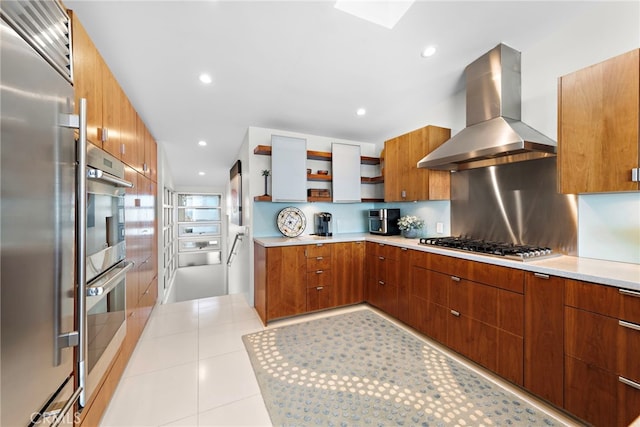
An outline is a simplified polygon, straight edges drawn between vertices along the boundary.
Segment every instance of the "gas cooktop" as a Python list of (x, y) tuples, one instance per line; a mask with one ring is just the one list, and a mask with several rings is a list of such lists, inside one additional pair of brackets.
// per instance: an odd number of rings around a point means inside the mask
[(552, 257), (560, 255), (553, 253), (552, 248), (530, 245), (488, 241), (484, 240), (465, 237), (442, 237), (438, 238), (421, 238), (419, 244), (443, 247), (450, 249), (466, 251), (524, 261), (529, 261)]

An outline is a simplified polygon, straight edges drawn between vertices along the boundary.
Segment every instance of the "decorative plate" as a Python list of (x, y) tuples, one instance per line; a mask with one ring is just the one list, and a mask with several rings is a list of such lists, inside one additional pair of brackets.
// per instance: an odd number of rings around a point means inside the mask
[(295, 207), (287, 207), (280, 211), (277, 218), (277, 224), (278, 228), (283, 235), (287, 237), (295, 237), (301, 234), (306, 229), (306, 218), (302, 211)]

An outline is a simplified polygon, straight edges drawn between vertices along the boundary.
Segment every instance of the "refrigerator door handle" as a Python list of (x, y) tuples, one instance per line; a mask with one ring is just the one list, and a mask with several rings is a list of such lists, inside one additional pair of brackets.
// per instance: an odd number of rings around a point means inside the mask
[(87, 378), (86, 365), (85, 361), (87, 348), (86, 315), (86, 227), (87, 205), (86, 191), (87, 145), (87, 101), (84, 97), (79, 102), (79, 137), (76, 155), (77, 162), (76, 177), (76, 272), (76, 323), (79, 334), (79, 341), (77, 355), (77, 363), (79, 398), (79, 403), (82, 408), (86, 405), (85, 391)]
[[(61, 285), (59, 281), (60, 274), (56, 274), (56, 289), (54, 293), (54, 310), (55, 316), (54, 335), (54, 366), (60, 366), (62, 362), (62, 350), (65, 348), (74, 347), (79, 345), (79, 331), (61, 332), (62, 317), (61, 308), (62, 304)], [(80, 128), (81, 116), (83, 114), (82, 109), (79, 115), (71, 114), (58, 114), (58, 123), (59, 127), (78, 129)], [(61, 232), (56, 225), (56, 233)], [(85, 106), (84, 117), (86, 117), (86, 104)]]

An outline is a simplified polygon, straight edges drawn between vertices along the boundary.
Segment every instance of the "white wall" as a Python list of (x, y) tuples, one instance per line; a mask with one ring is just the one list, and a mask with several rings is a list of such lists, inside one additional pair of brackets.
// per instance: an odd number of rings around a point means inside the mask
[[(558, 78), (569, 73), (640, 47), (640, 2), (608, 2), (594, 4), (585, 14), (578, 16), (561, 30), (549, 35), (525, 51), (517, 46), (510, 46), (522, 52), (522, 120), (557, 141), (557, 94)], [(578, 230), (578, 256), (633, 263), (640, 263), (640, 200), (637, 192), (608, 194), (579, 195)], [(444, 101), (425, 115), (425, 123), (452, 128), (453, 135), (465, 127), (465, 93), (463, 91)], [(611, 209), (611, 206), (624, 206), (624, 209)], [(487, 46), (488, 51), (494, 46)]]
[[(236, 235), (240, 232), (244, 234), (236, 249), (236, 254), (227, 269), (228, 292), (231, 294), (244, 294), (249, 304), (253, 305), (253, 263), (253, 236), (251, 223), (253, 203), (252, 188), (250, 169), (251, 170), (249, 141), (248, 138), (249, 132), (247, 131), (237, 157), (241, 161), (242, 203), (242, 226), (229, 223), (229, 215), (226, 216), (228, 225), (228, 248), (224, 256), (225, 263)], [(226, 194), (228, 199), (230, 198), (230, 186), (227, 184)]]
[[(557, 141), (557, 85), (558, 77), (633, 49), (640, 47), (640, 2), (607, 2), (600, 4), (596, 3), (585, 14), (578, 16), (561, 30), (550, 34), (535, 45), (523, 51), (519, 46), (511, 46), (522, 52), (522, 120)], [(579, 256), (640, 264), (640, 195), (636, 193), (579, 195), (579, 225), (578, 252)], [(280, 206), (274, 204), (253, 202), (253, 196), (264, 193), (261, 169), (270, 169), (270, 157), (253, 155), (253, 149), (257, 144), (270, 145), (271, 129), (249, 128), (239, 158), (243, 159), (243, 169), (247, 176), (242, 178), (245, 195), (245, 219), (259, 224), (259, 235), (277, 234), (277, 228), (267, 229), (266, 224)], [(465, 91), (453, 95), (425, 114), (423, 125), (431, 124), (451, 128), (453, 135), (465, 127)], [(435, 222), (444, 222), (444, 235), (450, 232), (449, 202), (394, 203), (389, 206), (402, 208), (403, 213), (419, 215), (427, 220), (426, 235), (435, 235)], [(253, 256), (252, 241), (254, 229), (250, 231), (250, 238), (243, 248), (249, 260), (249, 282), (241, 285), (242, 289), (249, 288), (249, 302), (253, 301)], [(321, 139), (317, 143), (326, 147), (310, 149), (329, 151), (331, 138)], [(384, 141), (376, 141), (377, 146), (370, 155), (363, 150), (363, 155), (378, 156)], [(307, 206), (302, 204), (306, 215), (321, 204)], [(302, 136), (296, 133), (276, 131), (282, 135)], [(334, 206), (327, 210), (339, 211), (342, 207)], [(358, 211), (369, 207), (356, 205)]]
[[(523, 120), (557, 140), (557, 87), (558, 77), (640, 47), (640, 2), (609, 2), (605, 4), (598, 4), (557, 33), (553, 34), (522, 54), (522, 70)], [(578, 195), (578, 256), (634, 263), (640, 263), (640, 197), (638, 193)]]

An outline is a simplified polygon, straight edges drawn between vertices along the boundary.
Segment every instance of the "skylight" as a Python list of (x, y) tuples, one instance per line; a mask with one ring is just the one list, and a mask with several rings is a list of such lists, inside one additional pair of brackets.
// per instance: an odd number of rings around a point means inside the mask
[(389, 0), (385, 1), (373, 0), (337, 0), (334, 7), (342, 11), (389, 29), (392, 29), (407, 11), (415, 0)]

